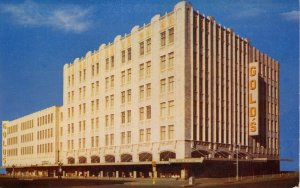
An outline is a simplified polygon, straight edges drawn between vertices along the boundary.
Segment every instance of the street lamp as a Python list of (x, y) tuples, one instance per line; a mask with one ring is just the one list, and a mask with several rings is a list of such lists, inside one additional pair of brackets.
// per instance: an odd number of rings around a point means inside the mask
[(14, 171), (15, 165), (12, 165), (13, 171), (12, 170), (13, 175), (13, 179), (15, 176), (15, 169)]
[(239, 165), (238, 167), (239, 163), (238, 165), (239, 162), (239, 158), (238, 160), (239, 156), (239, 153), (240, 145), (236, 145), (236, 181), (240, 180), (239, 179)]
[(58, 149), (58, 163), (59, 167), (58, 172), (58, 178), (61, 179), (62, 173), (62, 167), (63, 163), (61, 161), (60, 163), (59, 154), (60, 156), (59, 152), (60, 152)]
[(62, 167), (63, 163), (62, 162), (58, 162), (59, 168), (58, 173), (59, 171), (58, 176), (58, 178), (61, 179), (62, 173)]

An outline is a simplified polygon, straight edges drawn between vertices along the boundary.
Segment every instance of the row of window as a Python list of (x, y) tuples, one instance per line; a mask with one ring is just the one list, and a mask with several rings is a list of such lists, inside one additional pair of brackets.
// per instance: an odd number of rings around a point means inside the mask
[(127, 144), (131, 144), (131, 131), (126, 131), (128, 132), (121, 132), (121, 143), (122, 145)]
[[(139, 78), (143, 80), (146, 74), (146, 77), (150, 77), (151, 73), (151, 61), (148, 61), (148, 62), (140, 64), (139, 69)], [(131, 82), (131, 69), (128, 69), (121, 72), (121, 83), (123, 86), (126, 82), (127, 84)], [(105, 86), (106, 90), (109, 89), (113, 89), (114, 87), (114, 75), (109, 76), (111, 77), (106, 77), (105, 80)], [(96, 82), (91, 84), (91, 91), (93, 97), (94, 95), (95, 86), (97, 95), (99, 92), (99, 81)], [(168, 64), (168, 68), (172, 68), (173, 66), (174, 57), (174, 53), (172, 52), (168, 54), (169, 58)], [(164, 71), (166, 68), (166, 59), (165, 61), (166, 56), (164, 55), (165, 56), (161, 56), (161, 71)], [(85, 85), (83, 88), (79, 88), (79, 99), (85, 98)], [(68, 103), (73, 102), (74, 102), (74, 91), (70, 92), (68, 92)], [(169, 82), (173, 82), (170, 84), (173, 84), (174, 80), (174, 77), (170, 77), (170, 78)], [(165, 80), (162, 80), (161, 83), (162, 87), (161, 88), (165, 86)], [(173, 86), (174, 85), (170, 85), (170, 92), (171, 88), (173, 92)], [(127, 80), (126, 77), (126, 71), (127, 73)], [(82, 95), (83, 92), (83, 97)]]
[[(79, 73), (79, 81), (80, 83), (86, 80), (86, 69), (82, 69), (84, 70), (80, 70)], [(73, 87), (74, 83), (74, 75), (71, 75), (72, 80), (71, 84)], [(98, 67), (98, 74), (99, 72), (99, 63), (97, 67)], [(70, 76), (69, 78), (69, 86), (70, 84)]]
[(173, 117), (174, 115), (175, 108), (174, 105), (174, 100), (170, 100), (172, 101), (164, 102), (160, 103), (160, 117), (163, 118), (168, 117), (166, 116), (170, 117)]
[(91, 128), (92, 130), (97, 129), (99, 129), (99, 118), (98, 117), (96, 118), (92, 118), (91, 121)]
[[(160, 46), (162, 47), (166, 46), (167, 42), (171, 45), (174, 41), (174, 28), (171, 28), (167, 30), (160, 33)], [(151, 52), (151, 38), (149, 38), (139, 43), (139, 54), (142, 55), (146, 54)], [(121, 62), (124, 63), (127, 61), (130, 62), (132, 58), (132, 51), (130, 46), (127, 50), (121, 50)], [(107, 71), (112, 70), (114, 67), (114, 56), (109, 57), (111, 58), (106, 58), (106, 62), (105, 69)], [(99, 74), (99, 63), (96, 63), (96, 65), (92, 65), (91, 68), (91, 73), (92, 77)], [(81, 82), (86, 80), (86, 69), (84, 69), (79, 71), (79, 81), (81, 84)], [(68, 86), (74, 85), (74, 74), (70, 75), (72, 76), (68, 76)], [(126, 56), (126, 52), (127, 51), (127, 59)], [(168, 38), (166, 37), (168, 34)]]
[(111, 115), (105, 115), (105, 127), (113, 127), (114, 125), (114, 114), (109, 114)]
[(99, 63), (96, 63), (96, 65), (93, 64), (91, 68), (91, 74), (93, 78), (95, 75), (99, 75), (99, 71), (100, 67), (99, 68)]
[(8, 149), (7, 152), (7, 156), (17, 156), (18, 154), (18, 148), (13, 148), (15, 149)]
[(114, 144), (114, 134), (106, 134), (105, 137), (105, 146), (113, 146)]
[(99, 136), (94, 136), (92, 137), (91, 138), (91, 145), (92, 149), (94, 147), (99, 147)]
[(111, 58), (106, 58), (105, 63), (106, 61), (105, 66), (105, 68), (106, 72), (110, 70), (113, 70), (114, 68), (114, 56), (109, 57)]
[[(167, 42), (170, 44), (174, 42), (174, 28), (171, 28), (166, 31), (161, 32), (160, 35), (160, 46), (163, 47), (165, 46)], [(140, 47), (139, 53), (140, 55), (144, 55), (146, 52), (146, 54), (151, 52), (151, 38), (147, 38), (149, 39), (146, 39), (146, 41), (143, 41), (139, 43), (139, 47)], [(166, 36), (168, 33), (168, 42)]]
[(115, 88), (114, 87), (114, 75), (109, 76), (111, 77), (106, 77), (105, 80), (105, 88), (106, 90), (111, 89)]
[[(72, 108), (68, 108), (68, 118), (73, 117), (74, 117), (74, 107), (70, 107)], [(86, 110), (86, 104), (84, 104), (86, 103), (82, 104), (83, 110), (83, 114), (85, 114)]]
[(151, 77), (151, 61), (148, 61), (148, 62), (140, 64), (139, 67), (139, 79), (141, 80), (145, 78), (145, 77), (147, 78)]
[(279, 128), (278, 125), (278, 121), (275, 121), (268, 119), (268, 131), (272, 132), (270, 131), (277, 133)]
[(268, 102), (268, 107), (267, 111), (268, 113), (278, 115), (278, 111), (279, 109), (278, 105), (271, 102)]
[[(151, 38), (147, 38), (149, 39), (146, 39), (146, 42), (142, 41), (142, 42), (139, 43), (140, 47), (139, 55), (140, 53), (140, 55), (144, 55), (146, 53), (144, 52), (149, 53), (151, 52)], [(146, 43), (146, 50), (145, 48), (145, 44)]]
[(26, 130), (32, 128), (33, 128), (34, 124), (34, 121), (33, 120), (29, 120), (25, 122), (22, 122), (21, 125), (21, 130)]
[(18, 137), (16, 136), (14, 137), (8, 138), (7, 141), (7, 145), (11, 145), (18, 144)]
[[(91, 84), (91, 96), (94, 96), (95, 94), (99, 94), (99, 89), (100, 91), (99, 87), (100, 89), (99, 85), (99, 81), (95, 81), (97, 82)], [(79, 97), (81, 100), (81, 94), (79, 90)]]
[[(131, 123), (131, 110), (129, 110), (121, 112), (121, 123), (124, 124), (127, 122), (128, 123)], [(127, 118), (127, 121), (126, 120)]]
[[(167, 126), (161, 126), (160, 129), (160, 140), (162, 141), (169, 140), (173, 140), (174, 138), (174, 125), (169, 125)], [(151, 140), (151, 128), (146, 128), (148, 129), (140, 129), (139, 132), (139, 142), (150, 142)], [(131, 138), (132, 140), (131, 131), (126, 131), (128, 132), (123, 131), (125, 132), (121, 132), (121, 143), (122, 145), (127, 144), (131, 144)], [(106, 134), (105, 137), (105, 146), (110, 146), (114, 145), (114, 134)], [(98, 147), (99, 145), (99, 136), (95, 136), (91, 137), (91, 147)], [(78, 141), (78, 145), (79, 149), (83, 149), (86, 148), (86, 139), (84, 138), (79, 138)], [(69, 150), (74, 148), (74, 144), (73, 140), (68, 140), (68, 150)]]
[(33, 146), (28, 146), (24, 147), (21, 147), (21, 155), (28, 155), (33, 154), (33, 148), (34, 150)]
[(278, 72), (276, 70), (269, 66), (265, 65), (261, 63), (260, 66), (261, 74), (265, 77), (269, 79), (273, 80), (277, 82), (278, 80)]
[[(162, 118), (169, 117), (173, 117), (175, 108), (174, 105), (174, 100), (170, 100), (172, 101), (164, 102), (160, 103), (160, 117)], [(151, 119), (151, 107), (150, 105), (148, 106), (139, 108), (139, 120), (142, 121), (146, 119)], [(122, 124), (131, 122), (131, 110), (129, 110), (121, 112), (121, 122)], [(114, 114), (107, 114), (109, 115), (105, 115), (105, 126), (108, 127), (113, 127), (114, 125)], [(96, 118), (95, 121), (93, 117), (93, 119), (91, 119), (92, 130), (94, 126), (94, 122), (96, 122), (96, 127), (98, 130), (99, 126), (99, 118)], [(68, 134), (73, 133), (74, 133), (74, 124), (72, 123), (73, 124), (68, 124)], [(85, 121), (80, 121), (79, 124), (79, 130), (81, 131), (82, 129), (85, 130)]]
[(53, 149), (53, 143), (44, 143), (46, 144), (41, 144), (37, 145), (37, 152), (38, 154), (43, 153), (50, 153), (54, 152)]
[[(71, 150), (75, 149), (74, 148), (74, 140), (68, 140), (68, 151)], [(61, 144), (61, 149), (62, 147), (62, 142)]]
[[(99, 111), (99, 99), (98, 99), (91, 101), (91, 111), (93, 112), (96, 111), (94, 110)], [(79, 107), (79, 113), (81, 116), (81, 110)], [(95, 107), (96, 105), (96, 109)]]
[[(127, 83), (128, 84), (132, 83), (131, 82), (131, 69), (127, 69), (125, 72), (125, 70), (121, 72), (121, 84), (123, 85)], [(126, 71), (127, 73), (127, 80), (126, 77)]]
[(80, 149), (84, 149), (86, 146), (86, 139), (84, 138), (79, 138), (78, 141), (78, 148)]
[[(79, 116), (86, 113), (86, 103), (82, 103), (84, 104), (79, 104), (78, 109), (79, 107), (79, 113), (78, 111)], [(99, 109), (99, 100), (98, 98), (96, 102), (97, 104), (97, 109)], [(73, 110), (73, 106), (71, 109), (71, 116), (72, 118), (74, 113)], [(94, 108), (94, 101), (91, 101), (92, 108)]]
[(10, 134), (18, 132), (18, 126), (16, 125), (14, 125), (7, 128), (7, 134)]
[(166, 55), (160, 56), (160, 71), (162, 72), (166, 70), (167, 68), (169, 69), (173, 69), (174, 65), (174, 52), (170, 52), (169, 54), (168, 52), (168, 63), (166, 60)]
[(151, 96), (151, 83), (147, 83), (149, 84), (139, 86), (139, 99), (142, 100), (145, 98), (145, 87), (146, 89), (146, 98), (152, 97)]
[[(74, 74), (70, 75), (72, 76), (68, 76), (68, 87), (73, 86), (74, 86)], [(84, 79), (85, 81), (86, 73), (86, 69), (84, 69)], [(80, 74), (81, 75), (81, 71), (79, 72)], [(81, 76), (79, 77), (81, 78)]]
[(139, 132), (139, 141), (140, 143), (145, 142), (150, 142), (151, 140), (151, 129), (149, 128), (145, 129), (140, 129)]
[[(84, 87), (79, 88), (79, 100), (84, 99), (85, 99), (86, 93), (86, 86), (82, 86)], [(99, 91), (99, 82), (96, 82), (96, 89), (97, 87)], [(71, 98), (73, 99), (74, 97)], [(71, 94), (73, 95), (73, 93)], [(73, 103), (73, 100), (72, 101)]]
[(114, 95), (109, 95), (111, 96), (106, 96), (105, 99), (105, 107), (107, 110), (109, 106), (112, 107), (114, 106)]
[(37, 125), (40, 126), (51, 123), (53, 123), (53, 113), (49, 114), (48, 114), (37, 118)]
[(51, 128), (47, 129), (41, 130), (37, 132), (37, 139), (40, 140), (50, 138), (54, 137), (53, 136), (53, 128)]
[[(172, 92), (174, 91), (174, 85), (175, 87), (174, 80), (174, 76), (170, 76), (172, 77), (165, 78), (160, 80), (160, 93), (163, 94), (167, 92), (165, 91)], [(167, 87), (167, 83), (168, 81), (168, 85)], [(168, 90), (165, 89), (167, 88)]]
[[(142, 121), (145, 119), (151, 119), (151, 107), (150, 105), (145, 107), (140, 107), (139, 110), (139, 120)], [(146, 109), (146, 114), (145, 112)]]
[(276, 86), (273, 87), (270, 83), (270, 85), (268, 85), (268, 92), (267, 93), (269, 97), (275, 97), (277, 100), (278, 96), (278, 92), (279, 92)]
[(268, 137), (268, 148), (278, 149), (278, 140), (279, 139), (275, 138)]
[(160, 129), (160, 139), (161, 141), (172, 140), (174, 139), (174, 125), (170, 125), (166, 126), (161, 126)]
[[(74, 131), (74, 123), (70, 123), (72, 124), (68, 124), (68, 134), (72, 133), (73, 135)], [(80, 121), (79, 124), (80, 130), (81, 132), (81, 127), (84, 126), (84, 131), (85, 129), (85, 121)]]
[[(165, 46), (167, 42), (170, 44), (174, 42), (174, 29), (173, 27), (171, 28), (166, 31), (161, 32), (160, 35), (160, 46), (163, 47)], [(168, 42), (166, 39), (166, 35), (168, 35)]]
[[(125, 58), (126, 54), (125, 56), (126, 53), (125, 50), (122, 50), (121, 53), (121, 61), (123, 65), (126, 61), (126, 56)], [(130, 62), (132, 57), (131, 48), (130, 46), (127, 50), (127, 61)]]
[(33, 133), (29, 133), (21, 135), (21, 143), (33, 141), (33, 137), (34, 137)]

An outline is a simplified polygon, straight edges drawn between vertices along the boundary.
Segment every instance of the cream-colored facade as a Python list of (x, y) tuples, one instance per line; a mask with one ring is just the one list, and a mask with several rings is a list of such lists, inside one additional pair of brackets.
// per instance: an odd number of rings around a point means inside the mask
[[(112, 43), (100, 45), (99, 49), (88, 53), (84, 57), (75, 59), (72, 63), (64, 65), (63, 106), (50, 108), (10, 122), (3, 122), (3, 133), (7, 132), (4, 140), (3, 154), (4, 166), (41, 164), (48, 160), (50, 165), (58, 162), (57, 154), (59, 154), (59, 160), (65, 164), (99, 163), (146, 162), (156, 161), (157, 163), (172, 160), (178, 161), (189, 158), (234, 159), (236, 145), (240, 145), (239, 157), (247, 160), (264, 157), (277, 160), (279, 156), (279, 65), (276, 61), (252, 47), (248, 40), (240, 37), (230, 29), (221, 26), (211, 17), (206, 17), (194, 10), (189, 3), (181, 2), (175, 6), (173, 11), (163, 16), (155, 15), (147, 25), (133, 27), (130, 33), (124, 36), (117, 35)], [(249, 136), (249, 66), (250, 62), (259, 62), (259, 79), (257, 83), (259, 90), (259, 126), (258, 136)], [(38, 118), (44, 114), (53, 114), (53, 122), (44, 126), (38, 126)], [(37, 133), (47, 128), (54, 130), (51, 138), (38, 140)], [(46, 145), (50, 142), (51, 152), (41, 155), (38, 151), (38, 145)], [(20, 143), (21, 136), (28, 133), (33, 135), (30, 142)], [(32, 146), (31, 154), (21, 156), (21, 147)], [(21, 130), (21, 123), (29, 120), (33, 122), (30, 129)], [(17, 144), (8, 145), (8, 140), (17, 138)], [(8, 134), (7, 130), (15, 126), (17, 132)], [(13, 155), (8, 156), (14, 149), (19, 151)]]
[(45, 165), (53, 165), (57, 163), (57, 155), (58, 133), (59, 118), (58, 116), (60, 107), (53, 106), (23, 117), (10, 121), (2, 121), (2, 132), (3, 136), (2, 149), (2, 165), (6, 167), (13, 166), (11, 165), (20, 166)]

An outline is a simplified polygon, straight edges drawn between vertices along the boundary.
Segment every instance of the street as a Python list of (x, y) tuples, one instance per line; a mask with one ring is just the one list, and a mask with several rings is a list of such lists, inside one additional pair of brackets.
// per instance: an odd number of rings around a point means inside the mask
[[(102, 187), (121, 188), (126, 187), (130, 188), (151, 187), (185, 187), (189, 184), (187, 180), (163, 179), (156, 179), (154, 183), (153, 180), (149, 179), (122, 180), (110, 179), (112, 180), (104, 179), (99, 180), (95, 179), (55, 179), (51, 178), (21, 179), (2, 177), (0, 180), (0, 188), (15, 188), (19, 187), (26, 188), (45, 188), (49, 187), (72, 188), (91, 188)], [(213, 178), (204, 178), (196, 179), (196, 184), (192, 187), (215, 188), (223, 187), (228, 188), (288, 188), (292, 188), (298, 185), (299, 180), (298, 176), (285, 176), (287, 177), (275, 178), (255, 178), (254, 180), (244, 179), (240, 182), (232, 181), (228, 181), (223, 179)]]

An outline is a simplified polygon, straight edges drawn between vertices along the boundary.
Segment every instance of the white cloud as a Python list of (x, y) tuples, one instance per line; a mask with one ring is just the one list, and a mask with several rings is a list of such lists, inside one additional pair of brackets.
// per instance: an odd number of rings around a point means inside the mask
[(297, 12), (297, 10), (293, 10), (293, 11), (282, 13), (281, 15), (284, 19), (294, 21), (292, 20), (298, 21), (299, 19), (300, 13), (299, 9)]
[(248, 9), (244, 9), (239, 11), (235, 13), (236, 18), (251, 18), (259, 16), (263, 14), (264, 12), (264, 10), (259, 8), (250, 8)]
[(91, 22), (88, 18), (89, 14), (91, 13), (91, 9), (87, 8), (85, 9), (79, 6), (75, 5), (65, 5), (57, 6), (53, 5), (39, 4), (29, 0), (28, 0), (21, 4), (0, 4), (0, 12), (9, 14), (14, 22), (21, 25), (29, 26), (42, 27), (44, 26), (62, 30), (67, 31), (79, 33), (83, 32), (89, 29)]

